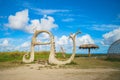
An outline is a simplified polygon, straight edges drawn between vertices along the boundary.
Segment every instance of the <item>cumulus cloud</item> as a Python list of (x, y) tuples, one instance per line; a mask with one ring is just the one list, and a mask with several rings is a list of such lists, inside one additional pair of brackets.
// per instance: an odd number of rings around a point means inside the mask
[(14, 46), (14, 50), (25, 51), (30, 51), (31, 46), (30, 48), (31, 45), (31, 42), (29, 41), (23, 41), (21, 44)]
[[(60, 37), (55, 36), (55, 41), (56, 45), (55, 43), (57, 50), (60, 50), (60, 47), (63, 47), (65, 51), (66, 52), (73, 51), (71, 50), (73, 46), (73, 43), (71, 39), (69, 39), (69, 36), (64, 35)], [(94, 44), (94, 41), (89, 34), (85, 34), (87, 35), (84, 35), (80, 37), (76, 37), (76, 45), (77, 47), (83, 44)]]
[(79, 46), (83, 44), (94, 44), (94, 41), (89, 34), (87, 34), (80, 37), (77, 37), (76, 42), (77, 46)]
[(0, 51), (8, 51), (13, 50), (13, 44), (12, 46), (10, 40), (12, 39), (6, 38), (3, 39), (0, 39)]
[[(94, 44), (94, 40), (92, 39), (90, 35), (86, 34), (87, 35), (84, 35), (80, 37), (76, 37), (76, 46), (80, 46), (82, 44)], [(69, 40), (69, 36), (66, 36), (64, 35), (60, 37), (58, 38), (59, 37), (54, 37), (57, 39), (55, 39), (57, 47), (58, 46), (63, 46), (67, 45), (68, 46), (72, 46), (72, 42), (70, 38)]]
[(3, 41), (0, 45), (0, 46), (5, 47), (9, 45), (9, 43), (7, 39), (3, 40)]
[(23, 45), (22, 43), (20, 47), (25, 48), (30, 46), (30, 42), (24, 42)]
[(114, 30), (103, 35), (104, 41), (103, 39), (102, 44), (106, 45), (110, 45), (111, 44), (117, 40), (120, 39), (120, 28), (116, 29), (114, 29)]
[[(15, 50), (26, 51), (30, 51), (31, 41), (30, 40), (24, 41), (26, 40), (22, 40), (21, 42), (18, 43), (20, 44), (13, 44), (13, 40), (15, 43), (16, 39), (12, 39), (12, 44), (10, 40), (10, 43), (9, 40), (5, 39), (4, 39), (0, 41), (0, 45), (4, 51), (7, 50), (11, 50), (9, 51)], [(66, 52), (73, 51), (71, 50), (73, 45), (71, 38), (70, 40), (69, 37), (69, 36), (64, 35), (60, 37), (55, 36), (55, 45), (56, 51), (60, 51), (60, 47), (63, 47), (65, 51)], [(91, 37), (91, 36), (87, 34), (85, 35), (84, 35), (80, 37), (76, 37), (76, 45), (77, 47), (81, 45), (82, 44), (90, 44), (94, 43), (94, 41)], [(40, 40), (40, 42), (49, 42), (50, 38), (49, 39), (49, 35), (45, 34), (41, 34), (40, 39), (36, 40), (39, 42), (38, 40)], [(39, 50), (39, 51), (46, 50), (50, 50), (50, 45), (44, 45), (46, 46), (41, 45), (40, 46), (36, 46), (35, 49), (36, 50), (40, 49)], [(44, 41), (43, 39), (44, 37)]]
[[(24, 11), (15, 12), (17, 13), (14, 15), (10, 15), (8, 19), (8, 24), (5, 24), (5, 26), (6, 26), (13, 29), (21, 30), (31, 33), (35, 32), (33, 31), (36, 30), (49, 30), (49, 31), (53, 29), (54, 28), (58, 27), (58, 25), (54, 23), (55, 21), (53, 17), (45, 15), (43, 18), (39, 19), (29, 20), (29, 17), (28, 12), (30, 11), (26, 10), (22, 10)], [(32, 22), (30, 24), (27, 22)]]
[(5, 46), (8, 46), (8, 40), (5, 39), (3, 42), (4, 47)]
[(45, 33), (42, 33), (42, 37), (43, 39), (47, 39), (50, 38), (49, 34)]
[(56, 44), (59, 45), (65, 45), (69, 43), (68, 41), (69, 41), (67, 36), (63, 35), (62, 37), (56, 39)]
[[(92, 39), (90, 35), (87, 34), (80, 37), (77, 37), (76, 40), (77, 47), (78, 46), (82, 44), (94, 44), (94, 40)], [(71, 42), (68, 37), (70, 36), (66, 36), (64, 35), (61, 37), (56, 39), (57, 44), (60, 45), (68, 44), (72, 44), (72, 40)]]
[(63, 35), (60, 37), (55, 36), (55, 43), (56, 51), (61, 51), (61, 46), (63, 48), (65, 52), (69, 52), (69, 50), (72, 51), (69, 49), (72, 49), (72, 44), (71, 46), (72, 43), (68, 37), (70, 36)]
[(7, 26), (14, 29), (21, 29), (25, 28), (25, 27), (27, 24), (29, 20), (28, 14), (28, 10), (25, 10), (17, 12), (16, 13), (15, 15), (10, 15), (8, 19), (9, 23), (5, 25)]
[(58, 25), (53, 22), (55, 21), (53, 17), (49, 16), (47, 16), (45, 15), (42, 19), (38, 20), (39, 19), (31, 20), (31, 24), (29, 24), (29, 25), (26, 29), (28, 32), (33, 33), (34, 30), (49, 30), (49, 31), (54, 28), (58, 27)]

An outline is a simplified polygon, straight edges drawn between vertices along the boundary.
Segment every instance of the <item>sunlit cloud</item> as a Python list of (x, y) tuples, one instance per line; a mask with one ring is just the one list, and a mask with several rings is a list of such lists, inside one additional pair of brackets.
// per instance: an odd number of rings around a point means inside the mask
[(9, 45), (9, 43), (7, 39), (3, 40), (3, 41), (0, 45), (0, 46), (4, 46), (4, 47)]
[(19, 29), (17, 30), (22, 29), (26, 28), (25, 27), (28, 23), (29, 19), (28, 14), (28, 10), (25, 10), (17, 12), (16, 13), (15, 15), (10, 15), (8, 18), (8, 24), (5, 24), (5, 26), (6, 26), (13, 29)]
[(31, 24), (27, 25), (26, 29), (28, 33), (29, 32), (32, 33), (36, 30), (46, 30), (50, 31), (54, 28), (57, 28), (59, 26), (53, 22), (56, 20), (52, 17), (50, 16), (44, 16), (44, 17), (39, 20), (40, 19), (37, 19), (31, 20)]
[[(40, 19), (29, 20), (29, 13), (28, 15), (29, 11), (28, 10), (25, 10), (17, 12), (16, 13), (15, 15), (10, 15), (8, 19), (8, 23), (4, 25), (7, 27), (11, 28), (12, 29), (21, 30), (25, 31), (29, 33), (32, 33), (36, 30), (49, 30), (49, 31), (53, 29), (54, 28), (58, 27), (58, 25), (54, 23), (55, 21), (55, 19), (54, 18), (50, 16), (44, 15), (44, 17)], [(30, 23), (27, 22), (31, 21), (30, 22)]]
[(102, 42), (102, 44), (106, 45), (110, 45), (111, 44), (117, 40), (120, 39), (120, 28), (116, 29), (115, 29), (110, 32), (109, 32), (105, 34), (103, 34), (103, 38), (104, 38)]

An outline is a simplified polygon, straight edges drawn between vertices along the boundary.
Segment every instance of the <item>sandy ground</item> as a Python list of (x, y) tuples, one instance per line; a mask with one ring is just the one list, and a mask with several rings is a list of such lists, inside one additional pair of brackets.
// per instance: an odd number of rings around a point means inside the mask
[(116, 71), (119, 71), (116, 69), (61, 69), (57, 68), (59, 69), (52, 68), (54, 69), (46, 68), (40, 68), (38, 65), (40, 64), (29, 64), (31, 65), (27, 65), (15, 68), (4, 70), (0, 71), (0, 80), (101, 80), (107, 78), (105, 77), (109, 77), (109, 73)]

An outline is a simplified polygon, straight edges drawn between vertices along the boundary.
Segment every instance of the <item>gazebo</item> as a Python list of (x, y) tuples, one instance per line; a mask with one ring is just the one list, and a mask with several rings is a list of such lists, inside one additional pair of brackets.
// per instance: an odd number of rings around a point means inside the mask
[(100, 47), (94, 44), (83, 44), (79, 46), (79, 49), (88, 49), (88, 56), (90, 57), (91, 56), (90, 53), (90, 49), (96, 49)]

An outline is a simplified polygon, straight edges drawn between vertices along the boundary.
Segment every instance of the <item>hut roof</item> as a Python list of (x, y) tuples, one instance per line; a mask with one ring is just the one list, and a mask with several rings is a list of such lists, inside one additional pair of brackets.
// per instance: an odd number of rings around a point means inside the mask
[(94, 44), (83, 44), (79, 46), (79, 49), (86, 49), (88, 48), (95, 49), (100, 47)]

